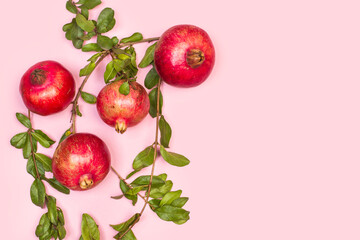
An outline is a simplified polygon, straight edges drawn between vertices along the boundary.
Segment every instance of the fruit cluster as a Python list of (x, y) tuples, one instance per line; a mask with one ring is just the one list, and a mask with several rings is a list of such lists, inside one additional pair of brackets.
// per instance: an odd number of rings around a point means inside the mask
[[(38, 206), (48, 205), (48, 213), (44, 214), (37, 227), (36, 234), (40, 239), (63, 239), (66, 234), (61, 208), (56, 207), (56, 199), (46, 194), (42, 179), (63, 193), (69, 193), (68, 188), (72, 190), (88, 190), (98, 185), (107, 175), (111, 168), (120, 180), (120, 187), (123, 194), (115, 198), (127, 197), (135, 204), (140, 196), (145, 202), (142, 211), (123, 223), (111, 226), (118, 232), (115, 239), (136, 239), (131, 229), (139, 220), (147, 204), (161, 219), (179, 224), (185, 223), (189, 218), (189, 212), (181, 208), (189, 198), (181, 197), (181, 190), (171, 191), (172, 181), (167, 179), (167, 174), (154, 175), (154, 164), (159, 150), (165, 161), (175, 166), (186, 166), (190, 160), (179, 154), (167, 151), (172, 131), (162, 112), (163, 97), (160, 90), (162, 82), (181, 88), (197, 86), (206, 80), (213, 68), (215, 57), (214, 47), (207, 33), (200, 28), (192, 25), (177, 25), (164, 32), (160, 38), (143, 39), (141, 33), (135, 33), (129, 37), (119, 40), (115, 37), (111, 38), (102, 35), (112, 28), (115, 23), (113, 10), (107, 7), (101, 12), (97, 20), (89, 20), (88, 10), (97, 6), (100, 2), (88, 0), (75, 3), (68, 1), (66, 5), (67, 9), (76, 15), (71, 23), (65, 25), (63, 29), (76, 48), (80, 48), (84, 51), (93, 51), (98, 52), (89, 59), (89, 64), (80, 70), (80, 76), (86, 76), (76, 93), (73, 75), (60, 63), (53, 61), (42, 61), (29, 68), (22, 77), (20, 84), (20, 93), (24, 103), (28, 110), (28, 116), (17, 113), (18, 120), (28, 128), (27, 132), (15, 135), (11, 140), (11, 144), (15, 147), (23, 149), (24, 158), (28, 159), (28, 172), (36, 178), (31, 188), (31, 200)], [(124, 133), (126, 129), (139, 123), (149, 114), (156, 119), (156, 134), (154, 143), (138, 154), (133, 163), (134, 171), (124, 178), (111, 167), (111, 151), (100, 138), (90, 133), (77, 133), (75, 127), (75, 116), (82, 116), (78, 103), (80, 96), (85, 102), (95, 104), (100, 118), (108, 125), (115, 128), (116, 132)], [(52, 159), (37, 152), (37, 143), (49, 148), (54, 142), (43, 131), (32, 129), (30, 112), (44, 116), (57, 113), (67, 108), (72, 103), (72, 124), (60, 140)], [(104, 79), (106, 84), (96, 97), (89, 93), (83, 91), (84, 85), (98, 64), (109, 55), (112, 60), (107, 64)], [(134, 44), (157, 41), (148, 48), (142, 61), (137, 65)], [(153, 65), (145, 79), (145, 87), (151, 90), (149, 93), (136, 81), (137, 67), (143, 68)], [(152, 164), (151, 174), (138, 177), (131, 183), (126, 182), (128, 178)], [(97, 36), (97, 43), (82, 44), (88, 39)], [(87, 214), (83, 214), (83, 221), (90, 222), (94, 220)], [(53, 172), (54, 178), (49, 179), (45, 177), (45, 171)], [(81, 237), (86, 240), (89, 232), (84, 230)], [(140, 194), (144, 191), (145, 195)]]

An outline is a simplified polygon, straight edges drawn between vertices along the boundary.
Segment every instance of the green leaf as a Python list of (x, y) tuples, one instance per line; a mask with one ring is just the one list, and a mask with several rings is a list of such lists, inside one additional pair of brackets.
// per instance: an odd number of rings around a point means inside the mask
[(161, 207), (160, 207), (155, 210), (156, 214), (163, 220), (168, 221), (173, 221), (175, 222), (185, 220), (183, 221), (187, 221), (189, 218), (189, 212), (181, 208), (176, 207), (169, 205), (165, 205)]
[[(120, 239), (123, 240), (137, 240), (137, 239), (134, 234), (132, 230), (130, 230)], [(114, 236), (115, 239), (119, 239), (123, 234), (123, 232), (119, 233)]]
[(31, 153), (31, 144), (29, 135), (27, 134), (25, 142), (23, 149), (23, 155), (24, 159), (28, 159), (30, 157)]
[[(36, 169), (34, 163), (33, 157), (31, 156), (30, 156), (27, 162), (27, 167), (26, 165), (27, 172), (33, 176), (35, 179), (37, 176)], [(42, 164), (40, 162), (36, 161), (37, 165), (37, 169), (38, 171), (40, 176), (44, 176), (45, 172), (45, 171)]]
[(83, 4), (82, 3), (81, 8), (93, 9), (94, 8), (100, 4), (101, 4), (101, 0), (85, 0)]
[(52, 224), (57, 225), (58, 219), (58, 215), (56, 203), (56, 199), (55, 198), (51, 196), (47, 196), (47, 201), (48, 215), (51, 223), (54, 223)]
[(58, 235), (59, 239), (64, 239), (66, 235), (66, 230), (63, 225), (58, 225), (57, 228)]
[(69, 194), (70, 192), (70, 190), (59, 182), (54, 178), (48, 179), (49, 178), (45, 178), (45, 182), (46, 181), (54, 188), (60, 192), (64, 193), (65, 194)]
[(96, 62), (98, 58), (103, 54), (101, 53), (97, 53), (95, 54), (90, 58), (86, 61), (95, 62)]
[(39, 179), (35, 179), (32, 185), (31, 184), (30, 193), (31, 199), (34, 204), (40, 207), (43, 207), (45, 202), (45, 187), (41, 180)]
[(113, 41), (114, 47), (117, 43), (118, 45), (119, 40), (116, 36), (114, 37), (111, 38), (111, 40)]
[(79, 105), (76, 105), (76, 109), (75, 107), (77, 116), (82, 117), (82, 114), (79, 109)]
[(81, 49), (83, 45), (84, 40), (80, 39), (72, 39), (73, 46), (77, 49)]
[(147, 89), (151, 89), (157, 85), (159, 81), (159, 76), (155, 68), (153, 67), (147, 74), (144, 81), (144, 84)]
[(154, 59), (154, 52), (156, 45), (156, 43), (153, 44), (147, 48), (147, 49), (143, 58), (139, 64), (138, 66), (141, 68), (145, 68), (146, 67), (152, 63)]
[(95, 104), (97, 100), (95, 96), (89, 93), (81, 91), (81, 96), (84, 101), (90, 104)]
[(128, 179), (138, 172), (140, 171), (135, 170), (133, 171), (126, 176), (126, 179)]
[(65, 221), (64, 217), (63, 212), (60, 208), (57, 209), (58, 215), (58, 220), (60, 224), (61, 225), (65, 225)]
[(93, 31), (91, 32), (90, 32), (81, 37), (80, 38), (80, 39), (85, 41), (89, 40), (94, 36), (97, 34)]
[(106, 36), (98, 35), (97, 39), (97, 43), (102, 49), (107, 50), (111, 49), (113, 46), (114, 45), (112, 40), (108, 37)]
[(26, 142), (26, 140), (27, 132), (21, 132), (23, 133), (19, 133), (12, 137), (10, 141), (11, 145), (15, 147), (16, 148), (20, 149), (24, 147)]
[(154, 148), (151, 146), (149, 146), (139, 153), (135, 158), (133, 162), (133, 169), (136, 171), (138, 171), (153, 164), (154, 158)]
[(178, 198), (171, 202), (173, 203), (169, 204), (175, 207), (179, 207), (180, 208), (184, 206), (189, 199), (188, 197), (182, 197)]
[(124, 95), (126, 96), (127, 95), (130, 93), (130, 89), (129, 84), (126, 80), (124, 83), (123, 82), (119, 88), (119, 92)]
[(38, 160), (43, 166), (45, 171), (52, 172), (52, 159), (49, 157), (43, 154), (39, 153), (35, 153), (35, 157), (37, 161)]
[[(150, 105), (149, 113), (154, 119), (157, 115), (157, 94), (158, 88), (154, 88), (154, 89), (150, 91), (149, 95)], [(159, 103), (159, 114), (163, 113), (162, 112), (163, 101), (163, 97), (161, 92), (160, 90)]]
[(89, 10), (86, 8), (82, 8), (81, 10), (81, 14), (87, 19), (89, 18)]
[(77, 12), (77, 8), (74, 3), (70, 0), (66, 2), (66, 9), (70, 12), (76, 14)]
[(116, 74), (116, 71), (114, 67), (114, 61), (110, 61), (106, 66), (106, 69), (104, 73), (104, 80), (106, 84), (109, 83), (110, 80), (114, 78), (115, 78)]
[(114, 15), (114, 10), (110, 8), (106, 8), (102, 10), (97, 20), (97, 31), (100, 33), (104, 33), (109, 31), (114, 27), (116, 20), (115, 22)]
[(32, 144), (32, 148), (34, 153), (38, 152), (37, 151), (37, 140), (32, 136), (31, 135)]
[(131, 195), (135, 195), (141, 191), (145, 190), (143, 186), (139, 186), (141, 187), (135, 187), (131, 189), (130, 189), (125, 193)]
[(90, 63), (80, 70), (79, 76), (81, 77), (82, 76), (86, 76), (90, 75), (95, 68), (96, 64), (95, 62), (90, 62)]
[(64, 25), (62, 29), (64, 32), (67, 32), (71, 30), (73, 26), (73, 22), (71, 22), (69, 23)]
[(70, 128), (66, 130), (62, 136), (59, 141), (59, 144), (69, 136), (72, 134), (71, 129), (72, 128)]
[(170, 192), (166, 193), (162, 199), (160, 203), (160, 207), (161, 207), (165, 205), (169, 205), (176, 199), (177, 199), (181, 196), (182, 190), (177, 190), (179, 191)]
[(40, 130), (34, 130), (35, 132), (36, 133), (43, 137), (44, 139), (50, 143), (50, 145), (52, 145), (56, 142), (53, 140), (46, 134)]
[(49, 141), (40, 134), (36, 132), (32, 132), (31, 134), (43, 147), (48, 148), (55, 142), (53, 141)]
[(39, 221), (39, 223), (36, 229), (35, 233), (37, 237), (41, 237), (41, 239), (45, 239), (44, 237), (48, 236), (49, 238), (47, 239), (50, 239), (51, 234), (50, 233), (51, 228), (50, 230), (51, 225), (50, 220), (47, 213), (43, 214)]
[[(140, 176), (133, 181), (130, 185), (133, 187), (144, 186), (148, 186), (150, 181), (150, 175), (143, 175), (145, 176)], [(165, 183), (161, 178), (157, 176), (153, 176), (152, 181), (152, 186), (157, 187), (164, 185)]]
[(135, 42), (139, 41), (143, 39), (143, 35), (141, 33), (137, 32), (135, 32), (135, 33), (128, 37), (121, 39), (120, 43), (121, 42), (122, 43)]
[(138, 199), (137, 195), (133, 195), (127, 194), (125, 193), (130, 189), (123, 180), (120, 180), (120, 188), (122, 192), (127, 199), (131, 200), (133, 205), (135, 205)]
[(161, 206), (159, 206), (161, 200), (159, 199), (153, 199), (149, 201), (150, 206), (151, 204), (151, 209), (154, 211)]
[(87, 32), (92, 32), (94, 30), (95, 26), (93, 22), (89, 20), (86, 19), (86, 17), (79, 13), (76, 16), (76, 22), (80, 28)]
[(161, 116), (159, 120), (159, 127), (161, 135), (160, 139), (161, 145), (165, 147), (166, 148), (170, 147), (169, 146), (170, 138), (171, 140), (172, 131), (170, 126), (165, 119), (164, 116)]
[(171, 180), (167, 180), (166, 182), (165, 180), (165, 184), (159, 187), (152, 187), (150, 193), (150, 197), (155, 198), (161, 198), (172, 189), (173, 185), (173, 182)]
[(172, 165), (180, 167), (188, 165), (190, 162), (187, 158), (182, 155), (175, 153), (171, 152), (167, 152), (163, 146), (160, 146), (160, 152), (165, 161)]
[(138, 220), (139, 216), (139, 214), (137, 213), (135, 214), (131, 217), (131, 218), (124, 222), (119, 224), (114, 225), (110, 225), (113, 229), (121, 233), (125, 232), (129, 227), (130, 226), (136, 221)]
[(82, 216), (81, 228), (82, 236), (84, 240), (100, 240), (100, 233), (97, 225), (93, 218), (89, 215), (85, 213)]
[(28, 117), (23, 114), (19, 113), (16, 113), (16, 117), (20, 123), (22, 123), (25, 127), (30, 128), (31, 128), (31, 123)]
[(90, 43), (88, 44), (87, 44), (82, 47), (82, 51), (85, 52), (95, 51), (96, 52), (101, 52), (102, 50), (98, 44), (94, 43)]

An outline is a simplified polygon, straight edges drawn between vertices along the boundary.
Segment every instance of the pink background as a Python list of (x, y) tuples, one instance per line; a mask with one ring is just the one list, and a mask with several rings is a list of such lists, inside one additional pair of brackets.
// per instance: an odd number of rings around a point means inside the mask
[[(110, 34), (125, 37), (139, 30), (146, 37), (158, 36), (169, 27), (182, 23), (194, 24), (206, 30), (213, 40), (217, 54), (216, 65), (209, 79), (197, 88), (179, 89), (168, 86), (163, 87), (165, 116), (173, 128), (171, 150), (186, 155), (192, 163), (183, 169), (170, 166), (162, 160), (157, 161), (156, 174), (167, 172), (174, 183), (174, 190), (181, 189), (190, 199), (186, 206), (191, 212), (190, 222), (180, 226), (161, 220), (148, 208), (141, 221), (133, 228), (138, 240), (223, 239), (260, 240), (360, 240), (360, 161), (359, 67), (360, 63), (359, 1), (304, 0), (298, 1), (275, 0), (237, 1), (233, 0), (215, 1), (194, 0), (170, 1), (166, 0), (130, 1), (105, 0), (93, 13), (93, 18), (105, 6), (115, 9), (117, 24)], [(91, 55), (74, 49), (60, 29), (73, 16), (65, 10), (65, 0), (48, 0), (26, 1), (3, 1), (1, 16), (0, 101), (2, 109), (0, 178), (1, 186), (0, 226), (2, 239), (36, 239), (34, 233), (38, 220), (45, 211), (31, 204), (29, 189), (33, 179), (25, 170), (26, 163), (20, 151), (10, 146), (8, 139), (25, 128), (16, 121), (15, 112), (27, 113), (18, 92), (19, 79), (29, 67), (39, 61), (50, 59), (63, 63), (76, 77), (77, 85), (82, 82), (77, 73)], [(91, 214), (100, 226), (101, 239), (111, 239), (115, 232), (108, 225), (123, 222), (142, 207), (142, 199), (135, 208), (128, 200), (113, 200), (109, 197), (120, 193), (116, 176), (110, 173), (104, 182), (93, 190), (64, 195), (47, 186), (47, 191), (55, 196), (66, 217), (67, 240), (79, 239), (81, 214), (85, 212)], [(78, 118), (77, 131), (94, 133), (103, 139), (111, 150), (114, 167), (123, 175), (129, 174), (134, 156), (153, 141), (155, 122), (149, 116), (139, 125), (120, 135), (101, 121), (94, 106), (81, 102), (82, 118)], [(60, 113), (47, 117), (33, 116), (34, 126), (43, 130), (57, 141), (69, 124), (70, 108)], [(103, 86), (102, 73), (104, 69), (103, 63), (84, 88), (95, 95)], [(141, 59), (147, 44), (136, 46)], [(55, 147), (48, 149), (39, 148), (40, 152), (52, 155)], [(143, 83), (146, 70), (139, 73), (139, 82)]]

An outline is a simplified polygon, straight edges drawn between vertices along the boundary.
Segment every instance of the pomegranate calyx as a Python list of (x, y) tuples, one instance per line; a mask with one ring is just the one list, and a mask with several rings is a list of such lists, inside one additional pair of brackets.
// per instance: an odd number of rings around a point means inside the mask
[(186, 61), (188, 65), (192, 68), (196, 68), (200, 66), (201, 66), (205, 59), (205, 55), (204, 54), (201, 50), (197, 49), (190, 49), (186, 54)]
[(117, 121), (115, 125), (115, 128), (116, 132), (123, 134), (126, 130), (127, 129), (127, 125), (126, 125), (125, 121), (121, 120), (122, 121)]
[(93, 184), (94, 182), (92, 178), (92, 175), (90, 174), (85, 174), (81, 176), (79, 180), (79, 184), (80, 188), (85, 190), (86, 189), (90, 188)]
[(45, 71), (41, 69), (36, 69), (32, 71), (31, 76), (31, 83), (35, 85), (42, 85), (46, 80), (46, 71)]

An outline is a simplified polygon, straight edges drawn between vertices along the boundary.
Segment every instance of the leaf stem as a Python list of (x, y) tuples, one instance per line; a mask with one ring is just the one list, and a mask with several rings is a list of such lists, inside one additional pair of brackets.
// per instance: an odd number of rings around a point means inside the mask
[(154, 147), (155, 148), (154, 155), (154, 160), (152, 166), (148, 189), (146, 193), (146, 197), (144, 205), (140, 212), (138, 216), (125, 232), (117, 239), (122, 239), (133, 227), (140, 219), (140, 218), (145, 210), (145, 209), (148, 204), (150, 205), (148, 200), (149, 200), (152, 183), (153, 178), (154, 174), (155, 164), (157, 156), (158, 138), (159, 127), (160, 107), (159, 108), (160, 102), (160, 90), (161, 80), (159, 80), (157, 84), (157, 102), (156, 125), (156, 129)]
[(99, 64), (106, 56), (110, 54), (110, 51), (104, 51), (100, 58), (99, 58), (95, 64), (95, 68), (94, 69), (90, 74), (86, 76), (80, 86), (73, 102), (71, 103), (73, 104), (72, 108), (71, 123), (72, 123), (71, 127), (71, 131), (72, 133), (76, 133), (75, 122), (76, 124), (76, 117), (77, 113), (76, 109), (78, 105), (78, 101), (81, 95), (81, 93), (87, 81), (90, 77), (92, 73)]
[[(32, 127), (28, 129), (28, 135), (31, 147), (31, 153), (33, 160), (34, 166), (36, 171), (36, 175), (39, 180), (41, 180), (41, 179), (38, 169), (35, 156), (33, 145), (31, 132), (33, 131)], [(28, 110), (28, 117), (30, 121), (31, 124), (31, 112), (32, 111)], [(32, 126), (32, 124), (30, 125)]]

